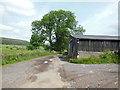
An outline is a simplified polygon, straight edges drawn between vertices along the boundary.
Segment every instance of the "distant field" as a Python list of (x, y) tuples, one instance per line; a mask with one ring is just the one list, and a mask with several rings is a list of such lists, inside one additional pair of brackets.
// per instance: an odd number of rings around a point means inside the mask
[(16, 39), (8, 38), (0, 37), (0, 40), (2, 40), (2, 42), (0, 42), (0, 44), (11, 45), (28, 45), (30, 43), (28, 41)]
[(28, 50), (27, 51), (26, 46), (16, 45), (1, 45), (0, 48), (1, 51), (2, 49), (2, 54), (5, 55), (12, 55), (16, 54), (29, 52), (33, 52), (34, 51)]
[(51, 53), (47, 51), (45, 51), (43, 47), (38, 48), (40, 49), (34, 50), (28, 50), (27, 51), (26, 46), (16, 45), (1, 45), (0, 47), (0, 51), (2, 51), (2, 55), (1, 53), (0, 57), (2, 57), (2, 65), (10, 64), (19, 62), (32, 59), (35, 58), (43, 56), (54, 55), (59, 53)]

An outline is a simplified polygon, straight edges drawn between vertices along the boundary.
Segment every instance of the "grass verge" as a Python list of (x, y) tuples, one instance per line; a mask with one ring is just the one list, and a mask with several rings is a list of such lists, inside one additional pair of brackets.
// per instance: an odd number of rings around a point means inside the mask
[(118, 55), (113, 52), (109, 51), (104, 51), (103, 54), (102, 53), (99, 57), (97, 56), (91, 56), (87, 58), (86, 58), (72, 59), (68, 57), (67, 56), (67, 61), (71, 63), (82, 64), (99, 64), (112, 63), (120, 63), (119, 58), (118, 60)]
[(40, 57), (45, 56), (54, 55), (58, 54), (58, 52), (52, 53), (44, 51), (46, 52), (42, 52), (36, 51), (37, 52), (27, 53), (23, 53), (16, 55), (8, 55), (3, 57), (2, 60), (2, 66), (9, 65), (7, 64), (12, 64), (24, 61), (31, 60), (31, 59)]
[(13, 45), (0, 45), (0, 52), (1, 50), (0, 57), (0, 66), (2, 66), (6, 65), (20, 62), (33, 59), (34, 58), (36, 58), (44, 56), (55, 55), (59, 53), (54, 51), (51, 52), (47, 51), (46, 52), (42, 46), (37, 49), (33, 50), (29, 50), (25, 47), (27, 46)]

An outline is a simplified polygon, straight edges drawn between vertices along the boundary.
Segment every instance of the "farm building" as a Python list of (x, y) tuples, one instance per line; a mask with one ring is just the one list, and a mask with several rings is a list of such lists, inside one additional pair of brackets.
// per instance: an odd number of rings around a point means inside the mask
[(120, 48), (120, 41), (118, 37), (119, 36), (109, 36), (93, 35), (70, 35), (69, 44), (68, 52), (69, 56), (74, 57), (72, 58), (77, 58), (77, 56), (81, 57), (93, 55), (98, 55), (105, 50), (118, 51), (118, 48)]

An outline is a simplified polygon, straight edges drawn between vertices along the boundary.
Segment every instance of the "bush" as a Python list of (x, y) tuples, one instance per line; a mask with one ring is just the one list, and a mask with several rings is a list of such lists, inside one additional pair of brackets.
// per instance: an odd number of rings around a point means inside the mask
[(38, 48), (40, 45), (40, 43), (38, 42), (33, 42), (32, 45), (36, 48)]
[(27, 44), (27, 49), (30, 50), (34, 50), (35, 48), (33, 45), (29, 44), (28, 46)]
[(108, 59), (116, 57), (115, 56), (114, 52), (108, 51), (110, 50), (106, 50), (103, 52), (104, 53), (99, 56), (101, 59)]
[(108, 62), (118, 63), (119, 62), (118, 59), (118, 55), (115, 53), (109, 50), (105, 50), (103, 53), (103, 54), (100, 55), (99, 58), (107, 61)]
[(42, 46), (40, 46), (37, 48), (44, 51), (44, 47)]

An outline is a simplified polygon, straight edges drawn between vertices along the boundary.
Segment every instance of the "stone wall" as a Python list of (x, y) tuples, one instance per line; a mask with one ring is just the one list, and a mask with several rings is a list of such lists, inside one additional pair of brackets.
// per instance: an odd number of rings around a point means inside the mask
[(88, 57), (93, 55), (96, 56), (100, 56), (98, 55), (102, 54), (102, 52), (98, 52), (86, 51), (78, 51), (77, 59), (78, 58)]

